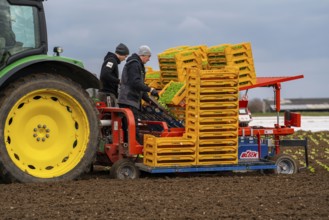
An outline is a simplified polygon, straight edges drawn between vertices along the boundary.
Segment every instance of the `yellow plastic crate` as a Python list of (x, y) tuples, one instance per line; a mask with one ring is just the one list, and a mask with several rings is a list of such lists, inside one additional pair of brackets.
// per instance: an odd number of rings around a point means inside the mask
[(154, 148), (170, 148), (185, 147), (183, 146), (188, 147), (195, 146), (195, 139), (189, 139), (181, 137), (156, 137), (152, 135), (144, 135), (144, 146), (149, 145), (153, 147)]
[(165, 78), (170, 79), (168, 78), (173, 78), (177, 79), (178, 77), (178, 75), (176, 71), (161, 71), (161, 78)]
[(158, 90), (162, 89), (162, 84), (160, 80), (154, 80), (148, 84), (148, 86), (154, 88)]
[(213, 56), (224, 55), (225, 57), (225, 48), (231, 45), (229, 44), (219, 44), (221, 45), (217, 45), (209, 47), (208, 46), (207, 53), (206, 51), (208, 58), (209, 56)]
[(199, 123), (202, 124), (216, 123), (219, 124), (237, 124), (239, 120), (238, 119), (237, 117), (226, 116), (223, 116), (219, 117), (200, 117), (199, 119)]
[(202, 87), (233, 87), (233, 88), (238, 86), (239, 79), (222, 80), (216, 80), (210, 79), (212, 80), (203, 79), (205, 80), (200, 80), (200, 82), (199, 86)]
[(144, 153), (143, 164), (150, 166), (176, 166), (191, 165), (195, 165), (195, 161), (196, 143), (195, 139), (190, 138), (178, 137), (157, 137), (150, 135), (144, 135)]
[(255, 82), (251, 81), (244, 81), (246, 82), (241, 82), (239, 83), (241, 87), (242, 86), (250, 86), (255, 84)]
[(162, 88), (163, 88), (169, 83), (172, 81), (178, 82), (177, 81), (177, 80), (162, 78), (161, 79)]
[(160, 64), (159, 67), (160, 65), (160, 70), (163, 71), (175, 71), (176, 72), (177, 71), (177, 67), (176, 64), (170, 65), (164, 65)]
[(196, 59), (198, 55), (197, 54), (195, 51), (189, 50), (184, 50), (176, 54), (175, 55), (176, 62), (178, 61), (183, 62), (188, 60), (192, 60)]
[(250, 74), (252, 74), (256, 76), (255, 70), (253, 66), (246, 66), (244, 67), (240, 67), (239, 71), (239, 75)]
[(199, 96), (190, 93), (189, 96), (190, 99), (198, 99), (200, 103), (205, 102), (221, 102), (238, 101), (238, 96), (235, 94), (225, 94), (218, 96), (220, 95), (215, 95)]
[(160, 97), (164, 95), (168, 90), (169, 93), (169, 90), (173, 85), (177, 84), (182, 86), (176, 91), (176, 89), (173, 90), (170, 97), (166, 98), (166, 99), (165, 103), (168, 104), (178, 105), (182, 102), (185, 97), (186, 93), (185, 87), (185, 83), (180, 82), (176, 82), (172, 81), (166, 85), (159, 93)]
[(225, 48), (225, 54), (236, 54), (245, 53), (246, 51), (250, 51), (251, 53), (251, 43), (249, 42), (244, 42), (242, 43), (231, 45)]
[(159, 62), (159, 66), (163, 66), (161, 65), (165, 66), (167, 65), (168, 66), (175, 66), (176, 64), (176, 63), (173, 59), (172, 61), (168, 61), (164, 62), (165, 61)]
[(180, 52), (177, 50), (169, 50), (167, 51), (166, 51), (162, 53), (158, 54), (158, 59), (159, 63), (166, 62), (175, 62), (175, 54)]
[(175, 70), (163, 70), (161, 71), (160, 72), (160, 77), (168, 75), (177, 75), (177, 71)]
[(154, 71), (152, 72), (146, 73), (145, 78), (146, 79), (159, 79), (161, 75), (160, 71)]
[(184, 86), (176, 93), (171, 102), (173, 103), (171, 104), (178, 105), (182, 104), (182, 103), (184, 100), (186, 96), (186, 94), (185, 83)]
[(176, 147), (178, 146), (171, 147), (169, 146), (165, 148), (154, 148), (154, 146), (149, 145), (145, 145), (144, 148), (144, 152), (149, 153), (148, 155), (160, 156), (179, 155), (193, 154), (196, 152), (196, 148), (193, 143), (193, 146), (187, 147)]
[(196, 164), (199, 165), (223, 165), (236, 164), (238, 163), (238, 159), (237, 155), (233, 154), (223, 154), (221, 155), (197, 155), (197, 160)]
[[(196, 124), (195, 128), (196, 127), (200, 132), (227, 132), (236, 131), (238, 130), (238, 126), (236, 123), (235, 125), (231, 124), (227, 124), (223, 125), (219, 124), (205, 125)], [(189, 127), (189, 125), (186, 126)]]
[(181, 51), (189, 48), (191, 46), (187, 45), (180, 45), (182, 46), (178, 46), (167, 49), (166, 52), (167, 50), (172, 51), (172, 50), (175, 51)]
[(239, 74), (239, 71), (237, 67), (236, 67), (227, 66), (222, 69), (218, 70), (204, 70), (200, 71), (200, 74), (199, 74), (202, 79), (210, 78), (223, 79), (234, 79), (238, 78)]
[(239, 90), (238, 87), (218, 87), (202, 87), (200, 88), (194, 87), (190, 85), (189, 87), (188, 85), (188, 94), (192, 93), (199, 94), (200, 96), (200, 97), (204, 95), (214, 95), (219, 94), (217, 95), (223, 94), (221, 95), (228, 94), (238, 94)]
[(216, 94), (220, 95), (233, 94), (237, 94), (238, 96), (239, 90), (236, 86), (236, 88), (230, 87), (232, 88), (223, 88), (209, 87), (203, 88), (204, 87), (200, 88), (200, 97), (206, 95), (216, 95)]
[(230, 139), (237, 138), (238, 136), (238, 132), (199, 132), (199, 140), (204, 139), (217, 139), (215, 140), (222, 139)]
[[(231, 117), (222, 117), (225, 119), (220, 120), (222, 118), (217, 118), (211, 119), (213, 118), (208, 118), (202, 119), (198, 117), (190, 117), (186, 119), (185, 123), (186, 127), (194, 126), (200, 129), (213, 129), (228, 130), (226, 129), (234, 130), (238, 129), (238, 119)], [(215, 120), (218, 119), (220, 119), (219, 120)], [(209, 120), (204, 120), (207, 119)]]
[(239, 80), (240, 81), (246, 79), (256, 79), (256, 76), (254, 72), (248, 72), (244, 73), (240, 73)]
[(164, 153), (160, 154), (158, 153), (148, 152), (144, 153), (144, 156), (145, 158), (154, 160), (158, 162), (162, 162), (166, 161), (171, 163), (175, 161), (175, 162), (183, 160), (194, 161), (196, 156), (195, 150), (194, 152), (189, 153), (183, 152), (185, 153)]
[(238, 78), (239, 74), (239, 70), (237, 67), (231, 66), (223, 66), (223, 68), (216, 70), (202, 70), (193, 68), (188, 72), (189, 76), (195, 76), (200, 77), (203, 79), (209, 78), (220, 79), (234, 79)]
[(248, 86), (256, 84), (256, 79), (253, 79), (249, 80), (242, 81), (238, 84), (241, 86)]
[(208, 64), (211, 65), (227, 65), (228, 60), (224, 57), (208, 57)]
[(198, 61), (199, 59), (201, 62), (201, 55), (200, 51), (195, 51), (191, 50), (187, 49), (189, 50), (184, 50), (176, 54), (175, 55), (176, 62), (189, 62), (190, 60), (194, 60)]
[(216, 110), (210, 109), (212, 110), (200, 110), (199, 113), (199, 117), (217, 117), (215, 116), (222, 117), (227, 117), (225, 116), (233, 117), (237, 117), (239, 112), (238, 111), (237, 109), (220, 109)]
[(238, 138), (235, 138), (231, 139), (212, 139), (198, 140), (199, 146), (199, 151), (201, 148), (216, 147), (214, 148), (221, 147), (232, 147), (237, 148), (238, 146)]
[(234, 106), (234, 103), (230, 104), (226, 104), (216, 103), (211, 104), (206, 102), (204, 103), (197, 102), (193, 103), (189, 98), (188, 101), (186, 105), (186, 109), (189, 110), (198, 110), (198, 114), (202, 115), (205, 113), (203, 112), (214, 111), (222, 111), (231, 110), (235, 112), (239, 112), (238, 111), (237, 105), (238, 107), (238, 101)]
[(224, 133), (220, 135), (222, 136), (217, 135), (213, 138), (226, 139), (234, 137), (232, 136), (228, 136), (231, 135), (229, 132), (238, 132), (238, 128), (237, 128), (233, 130), (229, 130), (213, 129), (205, 130), (204, 128), (206, 127), (203, 127), (203, 129), (197, 126), (186, 126), (185, 129), (185, 133), (189, 133), (197, 135), (201, 137), (201, 135), (205, 135), (212, 132), (217, 133), (223, 132)]
[(143, 158), (143, 161), (144, 165), (152, 167), (164, 167), (173, 166), (171, 167), (189, 166), (196, 165), (196, 156), (186, 156), (166, 157), (161, 157), (147, 156)]
[(218, 155), (225, 154), (229, 154), (234, 155), (238, 152), (238, 148), (234, 146), (214, 146), (210, 147), (199, 147), (198, 150), (197, 154), (201, 155), (204, 154), (220, 154)]
[(249, 68), (254, 68), (254, 63), (252, 58), (248, 59), (244, 59), (233, 61), (227, 62), (227, 65), (230, 66), (234, 66), (239, 68), (239, 69), (246, 66), (250, 67), (249, 66), (251, 67)]
[(187, 49), (192, 50), (199, 50), (201, 52), (206, 53), (208, 49), (208, 46), (206, 45), (199, 45), (195, 46), (191, 46)]
[(238, 53), (229, 54), (225, 54), (227, 55), (225, 56), (227, 61), (229, 62), (232, 61), (236, 61), (242, 59), (246, 59), (253, 58), (252, 53), (250, 50), (246, 50), (246, 51)]
[(185, 102), (196, 105), (197, 105), (200, 103), (207, 104), (205, 103), (213, 104), (211, 103), (217, 104), (215, 103), (220, 103), (220, 105), (227, 103), (233, 102), (234, 103), (238, 101), (239, 99), (239, 95), (236, 93), (228, 94), (230, 93), (211, 93), (203, 95), (199, 95), (198, 93), (191, 92), (187, 90), (186, 100), (190, 100)]
[(202, 59), (206, 59), (207, 57), (207, 51), (208, 47), (205, 45), (201, 45), (197, 46), (192, 46), (188, 48), (188, 50), (197, 51), (199, 51)]
[(203, 103), (203, 102), (198, 104), (200, 104), (199, 106), (201, 115), (203, 110), (208, 110), (217, 109), (215, 110), (227, 109), (238, 110), (239, 106), (238, 100), (234, 102), (219, 102), (209, 103), (207, 102)]
[(239, 81), (239, 85), (252, 85), (256, 84), (256, 77), (254, 73), (244, 73), (240, 75)]

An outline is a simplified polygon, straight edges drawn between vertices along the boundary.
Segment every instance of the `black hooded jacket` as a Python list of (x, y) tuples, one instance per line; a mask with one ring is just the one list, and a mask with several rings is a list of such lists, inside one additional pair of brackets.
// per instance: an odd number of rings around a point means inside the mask
[(118, 87), (120, 82), (119, 75), (119, 71), (118, 64), (120, 64), (120, 61), (116, 54), (112, 53), (113, 52), (108, 52), (106, 56), (104, 57), (104, 61), (102, 65), (100, 76), (101, 88), (99, 91), (107, 93), (113, 93), (118, 99)]
[(150, 99), (147, 93), (151, 88), (144, 84), (145, 78), (145, 68), (143, 63), (139, 56), (134, 52), (127, 60), (122, 73), (120, 90), (119, 94), (118, 103), (127, 105), (132, 106), (140, 110), (142, 98), (145, 102), (150, 102)]

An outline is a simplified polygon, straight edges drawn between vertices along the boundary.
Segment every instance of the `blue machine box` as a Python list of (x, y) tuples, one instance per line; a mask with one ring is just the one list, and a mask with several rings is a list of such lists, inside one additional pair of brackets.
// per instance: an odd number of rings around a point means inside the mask
[[(257, 141), (258, 141), (257, 138), (247, 137), (239, 137), (238, 157), (239, 161), (241, 161), (256, 160), (263, 159), (268, 156), (269, 152), (268, 147), (268, 145), (266, 141), (261, 141), (260, 148), (260, 153), (259, 151), (259, 147)], [(260, 158), (259, 156), (260, 154)]]

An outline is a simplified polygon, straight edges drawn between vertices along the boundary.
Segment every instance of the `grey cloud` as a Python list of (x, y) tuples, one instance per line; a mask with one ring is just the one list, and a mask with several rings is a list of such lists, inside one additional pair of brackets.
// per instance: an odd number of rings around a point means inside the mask
[[(135, 52), (140, 45), (145, 44), (150, 46), (154, 55), (148, 64), (158, 70), (157, 54), (168, 48), (183, 45), (196, 45), (205, 44), (209, 46), (226, 43), (251, 42), (256, 70), (259, 76), (284, 75), (305, 74), (305, 79), (289, 82), (288, 86), (284, 86), (286, 97), (295, 97), (299, 96), (308, 97), (328, 97), (328, 92), (320, 92), (320, 88), (326, 89), (329, 78), (328, 68), (324, 64), (329, 60), (328, 47), (329, 31), (327, 27), (329, 22), (329, 2), (325, 0), (319, 0), (315, 3), (308, 0), (270, 0), (266, 1), (252, 0), (247, 1), (243, 0), (207, 0), (203, 1), (189, 0), (134, 0), (116, 1), (100, 0), (96, 1), (82, 0), (56, 0), (52, 1), (45, 1), (46, 12), (49, 34), (48, 33), (50, 47), (60, 45), (64, 47), (64, 55), (82, 60), (89, 70), (98, 73), (104, 55), (108, 50), (113, 50), (118, 43), (123, 42), (128, 45), (131, 51)], [(311, 88), (306, 94), (302, 94), (299, 87)], [(263, 92), (257, 94), (263, 95)]]

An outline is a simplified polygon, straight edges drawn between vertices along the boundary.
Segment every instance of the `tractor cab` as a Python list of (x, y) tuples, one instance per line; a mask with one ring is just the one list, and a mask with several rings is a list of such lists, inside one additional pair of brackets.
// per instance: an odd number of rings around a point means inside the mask
[(43, 54), (47, 54), (47, 37), (46, 32), (45, 19), (42, 6), (40, 1), (34, 1), (0, 0), (0, 30), (1, 28), (0, 37), (0, 69), (21, 58), (33, 55)]
[(86, 69), (81, 61), (65, 57), (58, 56), (60, 51), (54, 51), (56, 56), (47, 56), (47, 40), (46, 23), (43, 5), (43, 0), (0, 0), (0, 123), (0, 130), (3, 131), (0, 135), (0, 178), (5, 182), (39, 182), (65, 180), (71, 180), (80, 176), (93, 161), (95, 156), (99, 133), (98, 128), (99, 123), (96, 110), (90, 96), (85, 90), (91, 88), (99, 89), (99, 80), (95, 75)]

